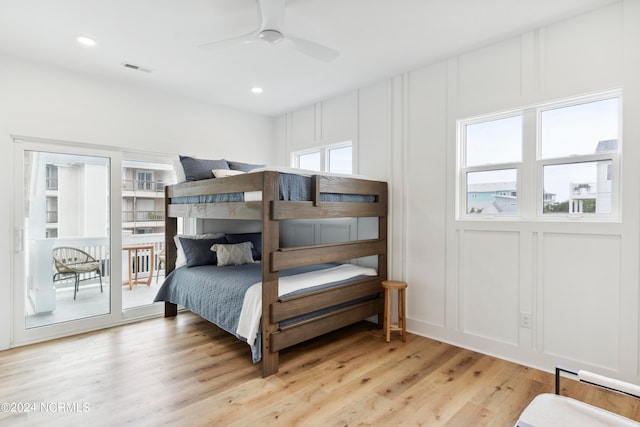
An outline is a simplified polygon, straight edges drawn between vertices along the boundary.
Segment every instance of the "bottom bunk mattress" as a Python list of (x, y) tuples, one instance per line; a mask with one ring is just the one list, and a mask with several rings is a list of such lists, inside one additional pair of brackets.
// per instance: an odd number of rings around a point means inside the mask
[[(181, 305), (211, 322), (249, 344), (251, 348), (253, 363), (258, 362), (261, 358), (260, 324), (262, 309), (262, 295), (261, 290), (262, 268), (261, 263), (255, 263), (236, 266), (224, 266), (208, 265), (192, 267), (180, 267), (170, 273), (156, 295), (154, 302), (168, 302)], [(279, 272), (279, 296), (283, 297), (343, 284), (355, 280), (377, 275), (376, 270), (351, 264), (322, 264), (286, 270)], [(290, 319), (289, 324), (301, 319)]]

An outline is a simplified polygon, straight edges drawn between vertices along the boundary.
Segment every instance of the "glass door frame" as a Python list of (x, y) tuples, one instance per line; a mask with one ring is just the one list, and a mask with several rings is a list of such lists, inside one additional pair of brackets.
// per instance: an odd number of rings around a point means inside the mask
[[(120, 310), (122, 313), (122, 322), (124, 323), (164, 315), (164, 303), (158, 303), (122, 309), (122, 292), (128, 292), (124, 288), (119, 294)], [(131, 150), (127, 150), (121, 153), (118, 173), (121, 174), (124, 164), (129, 161), (147, 163), (158, 163), (172, 166), (174, 157), (166, 155)], [(119, 212), (122, 212), (122, 201), (124, 198), (121, 190), (119, 194)], [(122, 220), (118, 224), (118, 230), (121, 238), (122, 236)], [(122, 181), (120, 181), (119, 188), (122, 188)], [(122, 278), (123, 283), (127, 278)], [(120, 243), (122, 247), (122, 237)]]
[[(13, 137), (14, 175), (12, 218), (14, 237), (12, 244), (12, 287), (13, 291), (12, 306), (12, 328), (11, 347), (80, 333), (112, 326), (121, 323), (123, 319), (121, 293), (121, 286), (115, 286), (122, 283), (122, 263), (120, 254), (121, 242), (121, 174), (122, 152), (102, 147), (95, 148), (85, 145), (65, 143), (27, 138)], [(26, 305), (25, 284), (25, 253), (24, 228), (25, 184), (24, 176), (25, 170), (24, 157), (26, 151), (34, 151), (108, 158), (110, 162), (109, 178), (110, 182), (109, 207), (110, 234), (109, 238), (110, 266), (110, 313), (33, 328), (26, 329), (25, 324)]]

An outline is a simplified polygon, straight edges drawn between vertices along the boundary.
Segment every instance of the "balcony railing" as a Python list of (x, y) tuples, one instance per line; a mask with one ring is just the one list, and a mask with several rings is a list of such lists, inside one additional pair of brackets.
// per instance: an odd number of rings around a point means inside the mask
[(584, 198), (593, 198), (598, 194), (597, 189), (597, 183), (570, 183), (570, 191), (571, 197), (575, 199)]
[[(144, 234), (137, 234), (133, 235), (126, 233), (122, 235), (122, 246), (149, 244), (154, 245), (154, 255), (152, 259), (149, 251), (138, 251), (138, 259), (129, 264), (126, 256), (133, 256), (133, 253), (122, 248), (109, 248), (109, 239), (105, 237), (97, 238), (85, 237), (45, 239), (30, 240), (28, 254), (30, 263), (33, 267), (27, 289), (29, 298), (36, 313), (54, 311), (56, 303), (55, 294), (57, 289), (74, 287), (74, 278), (70, 277), (53, 283), (53, 276), (56, 272), (52, 258), (53, 248), (60, 246), (69, 246), (81, 249), (100, 261), (103, 283), (110, 283), (113, 275), (111, 257), (121, 257), (121, 272), (117, 277), (123, 284), (128, 283), (129, 272), (128, 267), (132, 264), (133, 274), (137, 273), (139, 278), (149, 278), (152, 264), (156, 272), (160, 266), (159, 254), (164, 246), (164, 233)], [(98, 282), (97, 278), (93, 282), (86, 283)]]
[(164, 196), (164, 191), (165, 185), (163, 181), (154, 181), (132, 180), (122, 180), (122, 187), (123, 191), (139, 192), (148, 193), (156, 193), (157, 196)]
[(56, 177), (47, 177), (46, 180), (46, 189), (49, 190), (58, 190), (58, 178)]
[(164, 221), (165, 215), (163, 211), (122, 211), (122, 222), (139, 222), (160, 221)]
[(49, 224), (58, 222), (58, 211), (47, 211), (46, 213), (47, 217), (46, 218), (46, 222)]

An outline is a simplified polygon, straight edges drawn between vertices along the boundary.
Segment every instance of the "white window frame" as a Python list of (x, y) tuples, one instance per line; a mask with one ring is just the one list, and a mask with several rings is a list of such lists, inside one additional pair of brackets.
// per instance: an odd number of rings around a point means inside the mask
[[(586, 221), (620, 221), (621, 199), (620, 194), (622, 174), (621, 169), (621, 162), (623, 142), (622, 111), (623, 97), (621, 89), (616, 89), (587, 95), (559, 100), (493, 114), (457, 120), (457, 176), (456, 219), (461, 220), (497, 220)], [(542, 147), (541, 116), (544, 111), (573, 106), (617, 97), (619, 103), (618, 116), (618, 151), (613, 153), (593, 153), (550, 158), (542, 158)], [(612, 161), (611, 213), (544, 213), (544, 167), (554, 165), (567, 165), (600, 161)], [(491, 121), (517, 116), (521, 115), (523, 119), (522, 162), (490, 164), (477, 166), (466, 166), (466, 126)], [(490, 215), (467, 214), (467, 174), (475, 172), (505, 170), (515, 168), (517, 176), (516, 195), (517, 210), (515, 214)]]
[[(484, 219), (491, 218), (510, 219), (519, 217), (521, 214), (521, 189), (523, 161), (517, 162), (493, 163), (482, 165), (470, 166), (466, 166), (466, 127), (470, 125), (510, 118), (518, 116), (523, 116), (523, 125), (524, 127), (525, 117), (522, 111), (517, 110), (475, 117), (470, 119), (458, 120), (457, 124), (458, 146), (458, 186), (457, 209), (459, 219)], [(467, 177), (469, 173), (482, 172), (500, 171), (503, 170), (516, 170), (516, 200), (517, 208), (515, 214), (493, 215), (480, 215), (467, 213)], [(523, 159), (525, 156), (525, 148), (523, 142), (522, 152)]]
[[(591, 221), (605, 221), (618, 220), (620, 216), (621, 161), (622, 143), (623, 139), (622, 132), (622, 90), (614, 90), (573, 98), (567, 99), (538, 106), (535, 110), (537, 127), (536, 132), (536, 219), (550, 220), (559, 219), (566, 219), (573, 220), (582, 218)], [(542, 158), (542, 135), (541, 128), (542, 124), (541, 115), (545, 111), (605, 100), (617, 97), (619, 106), (618, 111), (618, 152), (597, 154), (596, 153), (547, 158)], [(544, 205), (543, 197), (544, 167), (554, 165), (567, 165), (591, 162), (606, 161), (612, 161), (612, 190), (611, 213), (543, 213)]]
[(300, 156), (316, 153), (320, 153), (320, 172), (329, 172), (330, 165), (329, 162), (329, 150), (351, 147), (352, 151), (352, 160), (351, 158), (352, 173), (356, 174), (355, 153), (355, 147), (351, 140), (343, 142), (315, 147), (307, 149), (291, 152), (290, 161), (291, 166), (295, 168), (300, 168)]
[[(151, 191), (155, 191), (154, 184), (154, 180), (155, 178), (153, 170), (139, 169), (135, 169), (135, 184), (136, 190)], [(144, 179), (141, 180), (140, 177), (141, 173), (146, 179), (147, 175), (150, 177), (150, 180)], [(141, 186), (144, 188), (140, 188), (140, 184), (144, 184)]]

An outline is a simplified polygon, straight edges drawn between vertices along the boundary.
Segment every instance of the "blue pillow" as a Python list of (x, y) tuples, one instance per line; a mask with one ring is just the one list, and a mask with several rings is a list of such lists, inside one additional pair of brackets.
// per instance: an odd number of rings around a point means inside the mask
[(225, 235), (227, 242), (233, 244), (247, 242), (251, 242), (253, 246), (251, 250), (253, 259), (257, 261), (257, 260), (261, 260), (262, 254), (262, 236), (260, 232), (256, 233), (251, 233), (229, 234)]
[(214, 238), (210, 239), (192, 239), (179, 237), (180, 242), (186, 257), (186, 266), (191, 267), (202, 265), (217, 265), (217, 254), (209, 249), (215, 244), (226, 243), (225, 237)]
[(251, 164), (232, 161), (227, 161), (228, 165), (231, 170), (237, 170), (245, 172), (248, 172), (254, 169), (259, 168), (263, 168), (267, 166), (263, 164)]
[(229, 169), (229, 166), (226, 160), (212, 160), (198, 159), (186, 156), (179, 156), (184, 172), (186, 181), (194, 181), (212, 178), (214, 178), (212, 170), (217, 169)]

